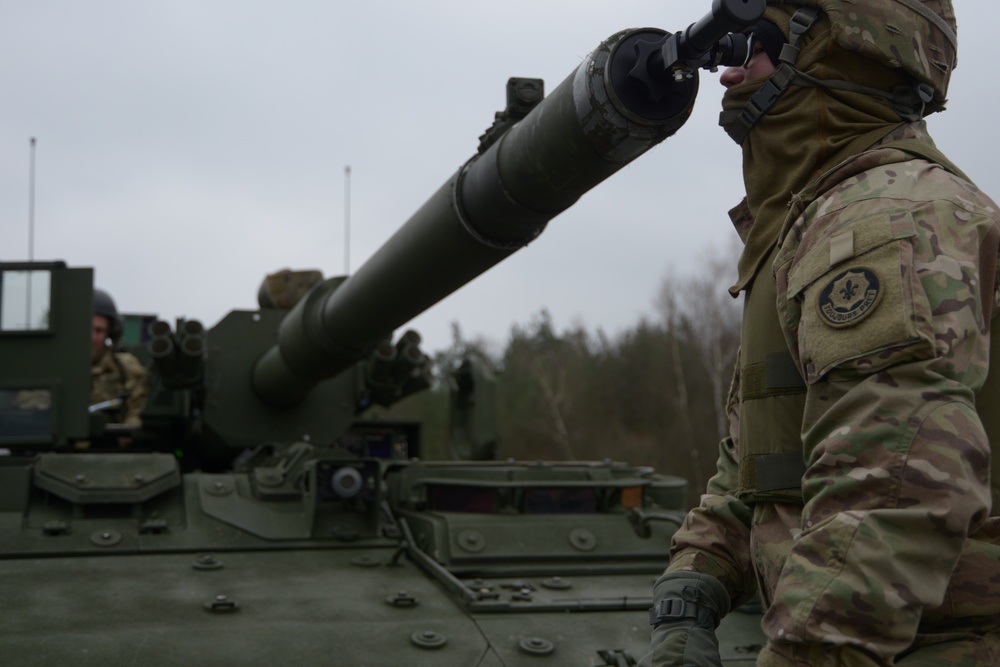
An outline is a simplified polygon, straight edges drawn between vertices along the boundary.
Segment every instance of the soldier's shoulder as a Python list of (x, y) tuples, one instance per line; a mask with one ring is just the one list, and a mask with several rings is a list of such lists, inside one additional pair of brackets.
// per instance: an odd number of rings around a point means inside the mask
[(127, 374), (132, 375), (145, 375), (147, 371), (137, 357), (128, 352), (117, 352), (115, 356)]

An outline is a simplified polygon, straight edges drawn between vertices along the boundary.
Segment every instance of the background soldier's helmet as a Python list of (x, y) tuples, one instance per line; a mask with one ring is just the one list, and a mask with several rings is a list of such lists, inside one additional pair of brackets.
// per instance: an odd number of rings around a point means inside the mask
[(109, 327), (109, 336), (113, 343), (117, 343), (122, 335), (123, 329), (122, 321), (115, 304), (110, 294), (103, 290), (98, 288), (93, 288), (93, 313), (96, 315), (103, 315), (108, 319)]
[(928, 102), (928, 112), (944, 108), (951, 74), (957, 63), (957, 24), (951, 0), (792, 0), (788, 3), (769, 0), (767, 5), (793, 11), (795, 7), (804, 6), (818, 7), (829, 18), (833, 37), (842, 48), (873, 59), (890, 68), (903, 70), (933, 89), (933, 100)]

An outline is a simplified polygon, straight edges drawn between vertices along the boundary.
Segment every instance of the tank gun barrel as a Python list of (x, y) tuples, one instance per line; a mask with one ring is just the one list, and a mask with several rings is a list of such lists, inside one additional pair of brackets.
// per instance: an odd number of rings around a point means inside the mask
[[(497, 123), (478, 150), (359, 270), (342, 284), (328, 281), (316, 287), (291, 310), (279, 328), (278, 340), (254, 365), (252, 383), (258, 398), (273, 406), (294, 405), (320, 380), (334, 376), (364, 358), (396, 329), (536, 238), (551, 219), (569, 207), (585, 193), (679, 129), (691, 114), (698, 85), (696, 74), (670, 84), (666, 93), (653, 97), (629, 75), (641, 54), (638, 44), (663, 39), (665, 31), (647, 28), (621, 31), (605, 40), (546, 98), (539, 79), (512, 79), (508, 86), (508, 110), (497, 115)], [(531, 108), (519, 121), (512, 122), (516, 109)]]

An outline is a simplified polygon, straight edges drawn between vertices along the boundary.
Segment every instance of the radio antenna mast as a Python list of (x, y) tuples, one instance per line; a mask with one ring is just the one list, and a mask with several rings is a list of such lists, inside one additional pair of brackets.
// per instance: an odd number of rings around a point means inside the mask
[(350, 180), (351, 168), (349, 164), (345, 168), (345, 229), (344, 252), (344, 271), (345, 275), (350, 275)]
[(33, 262), (34, 228), (34, 210), (35, 188), (35, 163), (36, 141), (36, 137), (30, 137), (29, 185), (28, 227), (28, 260)]
[[(30, 141), (29, 180), (28, 234), (28, 262), (33, 261), (34, 232), (34, 210), (35, 188), (35, 164), (36, 138), (31, 136)], [(26, 295), (25, 312), (26, 319), (25, 328), (32, 329), (32, 280), (33, 274), (29, 270), (26, 274)]]

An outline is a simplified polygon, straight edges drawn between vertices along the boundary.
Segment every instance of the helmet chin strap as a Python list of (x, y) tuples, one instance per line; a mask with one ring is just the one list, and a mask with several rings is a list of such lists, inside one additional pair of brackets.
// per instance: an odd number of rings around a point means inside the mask
[(742, 144), (750, 131), (792, 84), (807, 87), (819, 87), (856, 92), (889, 100), (892, 108), (902, 119), (913, 122), (923, 117), (926, 104), (932, 101), (934, 92), (932, 87), (924, 83), (918, 83), (911, 86), (902, 86), (888, 92), (843, 80), (821, 80), (801, 72), (794, 67), (800, 51), (798, 43), (819, 19), (820, 11), (817, 7), (801, 7), (793, 15), (790, 21), (789, 41), (783, 47), (779, 58), (780, 64), (776, 70), (749, 99), (741, 110), (725, 110), (720, 113), (720, 124), (737, 144)]
[(777, 69), (750, 98), (742, 109), (723, 111), (720, 115), (720, 124), (737, 144), (742, 144), (749, 132), (764, 114), (769, 110), (796, 79), (799, 72), (793, 67), (799, 53), (798, 42), (819, 18), (819, 9), (814, 7), (800, 7), (791, 18), (789, 41), (783, 46), (779, 59), (780, 63)]

